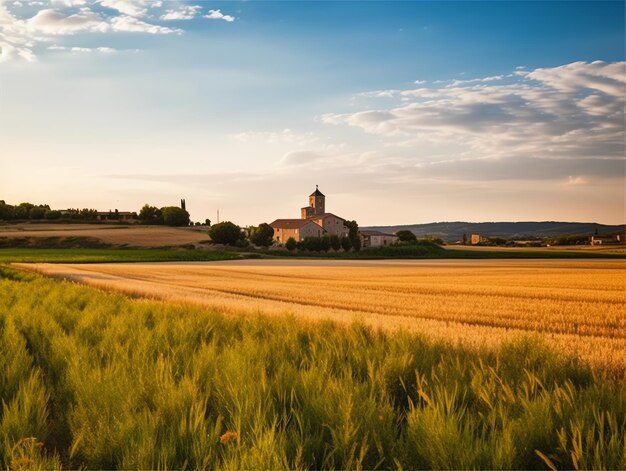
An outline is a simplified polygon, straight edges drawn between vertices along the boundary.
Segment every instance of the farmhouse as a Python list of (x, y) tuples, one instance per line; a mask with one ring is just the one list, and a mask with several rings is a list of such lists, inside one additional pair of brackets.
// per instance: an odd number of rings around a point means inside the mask
[(321, 193), (316, 184), (316, 190), (309, 197), (309, 205), (305, 207), (301, 208), (301, 219), (278, 219), (270, 224), (274, 231), (275, 240), (279, 243), (284, 243), (292, 236), (297, 242), (307, 237), (319, 237), (325, 235), (336, 235), (340, 237), (348, 235), (348, 229), (345, 225), (345, 219), (331, 213), (325, 212), (325, 195)]
[(621, 234), (617, 234), (613, 235), (595, 235), (591, 236), (590, 245), (603, 245), (616, 244), (620, 244), (624, 242), (622, 238)]
[(471, 234), (470, 239), (471, 246), (472, 245), (476, 245), (482, 243), (488, 242), (487, 238), (479, 234)]
[(138, 221), (138, 217), (136, 212), (119, 211), (116, 209), (113, 211), (109, 210), (108, 212), (104, 212), (100, 211), (97, 212), (97, 220), (102, 221), (113, 221), (117, 222), (120, 221), (133, 222)]
[(394, 234), (383, 233), (379, 231), (365, 230), (360, 230), (361, 243), (363, 248), (370, 247), (378, 247), (390, 245), (395, 243), (398, 241), (398, 237)]

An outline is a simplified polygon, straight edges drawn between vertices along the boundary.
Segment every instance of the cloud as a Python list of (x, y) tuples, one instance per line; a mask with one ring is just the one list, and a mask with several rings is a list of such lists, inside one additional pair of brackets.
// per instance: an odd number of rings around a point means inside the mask
[(205, 18), (210, 19), (214, 19), (223, 20), (227, 22), (231, 22), (235, 21), (235, 17), (228, 15), (223, 15), (219, 9), (217, 10), (209, 10), (209, 14), (202, 16)]
[(176, 10), (172, 9), (168, 10), (160, 16), (160, 19), (165, 21), (180, 20), (190, 20), (194, 18), (199, 12), (201, 10), (201, 6), (195, 5), (185, 5)]
[(296, 151), (285, 154), (281, 160), (281, 164), (289, 166), (299, 166), (309, 164), (324, 158), (323, 156), (315, 152), (309, 151)]
[(625, 62), (609, 63), (597, 61), (592, 63), (578, 62), (557, 67), (459, 82), (444, 86), (404, 90), (393, 94), (398, 100), (397, 105), (386, 108), (341, 114), (326, 114), (321, 119), (328, 124), (353, 126), (385, 138), (392, 144), (408, 144), (417, 148), (426, 143), (444, 146), (454, 144), (463, 148), (462, 157), (485, 158), (539, 157), (581, 159), (624, 158)]
[(38, 11), (32, 18), (28, 19), (25, 23), (28, 30), (36, 32), (40, 32), (51, 35), (60, 35), (73, 34), (82, 31), (94, 31), (103, 32), (107, 30), (108, 26), (99, 15), (86, 8), (79, 12), (67, 16), (56, 10), (52, 9), (46, 9)]
[(120, 13), (133, 17), (141, 17), (146, 15), (149, 8), (158, 8), (162, 6), (162, 1), (140, 0), (100, 0), (100, 4), (104, 7), (118, 11)]
[(92, 47), (62, 46), (55, 45), (47, 48), (49, 50), (57, 51), (80, 52), (88, 53), (93, 52), (110, 54), (113, 53), (118, 52), (118, 50), (114, 48), (108, 47), (100, 47), (90, 48)]
[[(0, 0), (0, 62), (6, 62), (18, 59), (32, 61), (36, 59), (35, 50), (41, 50), (40, 45), (58, 41), (61, 36), (76, 36), (94, 33), (108, 34), (120, 32), (127, 32), (149, 34), (181, 34), (184, 30), (155, 23), (155, 15), (162, 7), (162, 1), (143, 0), (49, 0), (45, 2), (10, 2)], [(166, 19), (187, 19), (201, 10), (201, 6), (181, 3), (176, 7), (166, 11), (160, 16)], [(83, 46), (79, 44), (69, 45), (61, 45), (67, 49), (47, 47), (42, 50), (77, 52)]]
[(148, 23), (130, 16), (123, 15), (112, 18), (110, 23), (112, 31), (127, 32), (133, 32), (155, 34), (170, 34), (174, 33), (181, 34), (183, 30)]

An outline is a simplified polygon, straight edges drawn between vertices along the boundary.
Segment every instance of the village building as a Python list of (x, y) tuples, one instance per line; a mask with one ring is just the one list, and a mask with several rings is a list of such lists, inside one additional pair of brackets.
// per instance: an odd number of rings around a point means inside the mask
[(470, 243), (471, 245), (475, 245), (488, 242), (488, 238), (485, 237), (479, 234), (471, 234), (470, 239)]
[(595, 235), (591, 236), (590, 243), (592, 245), (606, 245), (619, 244), (624, 243), (624, 241), (621, 234), (616, 234), (612, 235)]
[(336, 235), (340, 237), (347, 236), (349, 231), (345, 224), (345, 219), (331, 213), (325, 212), (325, 195), (321, 193), (316, 184), (316, 190), (309, 197), (309, 205), (305, 207), (301, 208), (301, 215), (300, 219), (277, 219), (269, 225), (274, 229), (274, 238), (279, 243), (285, 243), (291, 236), (297, 241), (303, 240), (306, 237), (320, 237), (326, 235)]
[(108, 221), (117, 222), (121, 221), (126, 222), (138, 222), (138, 216), (136, 212), (120, 211), (119, 212), (116, 208), (115, 212), (110, 210), (107, 212), (98, 211), (96, 216), (97, 220), (102, 221)]
[(361, 240), (361, 244), (363, 248), (372, 247), (380, 247), (394, 244), (398, 242), (398, 237), (394, 234), (382, 233), (384, 232), (369, 230), (361, 230), (360, 233)]
[(323, 228), (311, 220), (301, 219), (277, 219), (269, 225), (274, 229), (274, 239), (279, 243), (284, 244), (290, 238), (294, 238), (297, 242), (307, 237), (321, 237), (324, 232)]

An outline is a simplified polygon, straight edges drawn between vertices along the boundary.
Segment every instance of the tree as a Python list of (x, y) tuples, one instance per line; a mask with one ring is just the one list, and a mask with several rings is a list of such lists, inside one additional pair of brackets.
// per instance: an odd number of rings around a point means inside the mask
[(45, 219), (50, 220), (56, 220), (61, 218), (61, 214), (60, 211), (54, 210), (49, 210), (45, 212)]
[(6, 204), (3, 200), (0, 203), (0, 220), (10, 220), (14, 219), (15, 215), (14, 206)]
[(352, 244), (349, 238), (345, 236), (340, 239), (341, 247), (345, 252), (349, 252), (351, 250), (352, 246)]
[(37, 206), (30, 209), (29, 213), (29, 217), (30, 219), (39, 220), (44, 219), (46, 211), (46, 208), (39, 206)]
[(294, 238), (292, 237), (291, 237), (286, 241), (285, 246), (290, 252), (296, 249), (298, 244)]
[(331, 248), (335, 251), (337, 251), (341, 249), (341, 241), (338, 235), (334, 234), (333, 233), (330, 237), (330, 244)]
[(462, 239), (462, 243), (463, 245), (467, 245), (468, 241), (467, 234), (465, 233), (463, 233)]
[(329, 251), (331, 247), (331, 243), (330, 238), (328, 235), (322, 236), (324, 237), (319, 238), (319, 247), (321, 251), (327, 252)]
[(274, 229), (270, 225), (266, 223), (262, 223), (258, 227), (251, 229), (250, 240), (254, 245), (261, 246), (267, 247), (273, 244)]
[(415, 235), (412, 231), (406, 230), (401, 230), (396, 232), (396, 236), (397, 236), (399, 241), (402, 242), (412, 243), (416, 242), (417, 239)]
[(139, 213), (139, 218), (143, 223), (150, 224), (163, 224), (163, 218), (162, 211), (158, 208), (148, 205), (150, 204), (145, 204), (141, 209)]
[(359, 251), (361, 247), (361, 242), (358, 229), (358, 223), (354, 220), (350, 221), (345, 221), (345, 225), (349, 230), (348, 237), (350, 240), (352, 248), (356, 251)]
[(211, 239), (215, 244), (236, 245), (239, 240), (244, 238), (241, 228), (237, 225), (229, 221), (225, 221), (211, 226), (209, 233)]
[(185, 210), (179, 207), (175, 206), (170, 206), (161, 208), (161, 212), (163, 216), (163, 221), (165, 225), (176, 227), (185, 226), (189, 225), (190, 218), (189, 213)]

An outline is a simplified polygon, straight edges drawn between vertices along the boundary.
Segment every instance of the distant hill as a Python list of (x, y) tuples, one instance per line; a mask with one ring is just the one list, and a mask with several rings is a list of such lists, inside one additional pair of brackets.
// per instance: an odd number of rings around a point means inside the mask
[(368, 230), (375, 230), (392, 233), (402, 230), (411, 230), (417, 237), (430, 236), (437, 236), (449, 242), (460, 241), (465, 233), (469, 237), (473, 232), (488, 237), (498, 236), (506, 238), (521, 239), (532, 237), (548, 237), (564, 235), (594, 234), (597, 228), (598, 234), (612, 234), (626, 231), (626, 225), (608, 225), (593, 223), (561, 222), (485, 222), (481, 223), (459, 222), (444, 222), (390, 226), (371, 226), (361, 228)]

